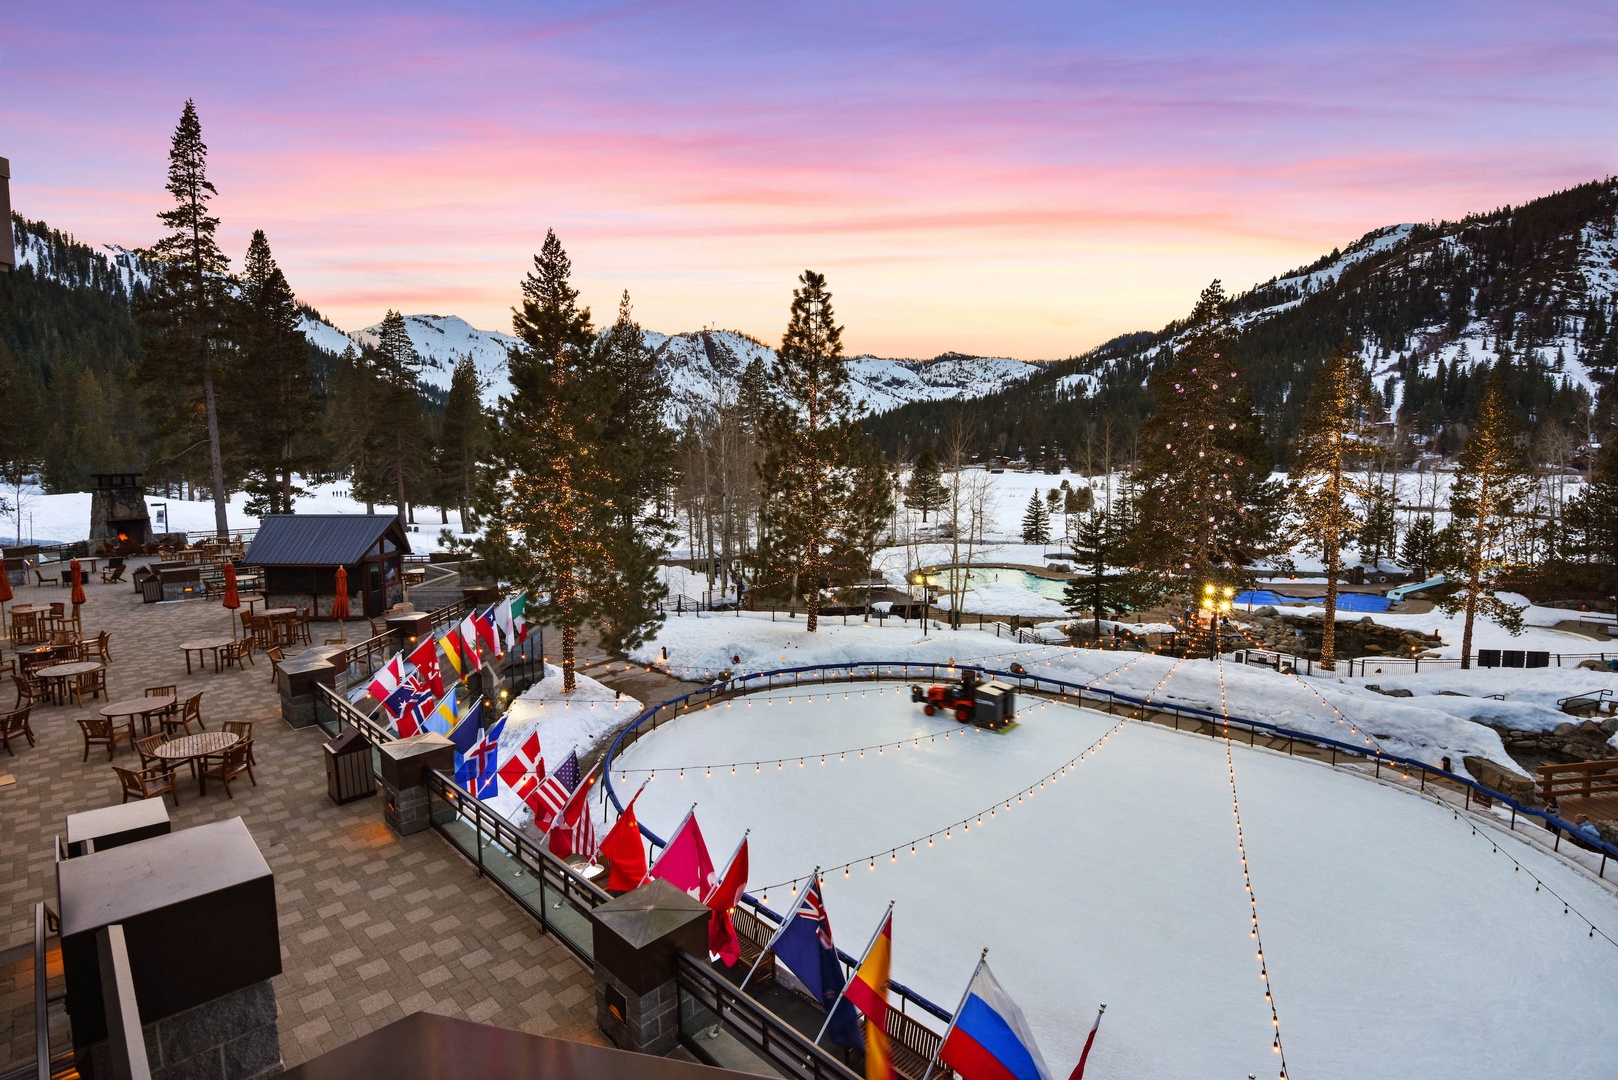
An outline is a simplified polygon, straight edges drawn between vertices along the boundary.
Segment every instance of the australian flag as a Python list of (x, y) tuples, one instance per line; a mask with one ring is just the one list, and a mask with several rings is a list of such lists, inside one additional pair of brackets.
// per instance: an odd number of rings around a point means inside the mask
[[(772, 941), (770, 949), (820, 1002), (823, 1010), (829, 1008), (842, 992), (845, 980), (823, 903), (818, 880), (811, 880), (799, 894)], [(863, 1047), (863, 1038), (858, 1021), (858, 1014), (849, 1001), (841, 1000), (838, 1004), (827, 1033), (836, 1044), (852, 1047)]]

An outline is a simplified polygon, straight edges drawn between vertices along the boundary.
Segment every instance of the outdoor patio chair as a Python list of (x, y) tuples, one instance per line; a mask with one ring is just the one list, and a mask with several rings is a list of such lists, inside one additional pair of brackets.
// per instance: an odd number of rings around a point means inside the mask
[(110, 632), (104, 630), (97, 635), (94, 646), (96, 659), (103, 663), (111, 663), (112, 659), (110, 655)]
[(87, 761), (91, 745), (107, 745), (110, 761), (114, 755), (119, 742), (128, 742), (133, 746), (134, 736), (133, 720), (126, 727), (120, 727), (109, 718), (98, 716), (85, 716), (77, 719), (84, 738), (85, 748), (82, 760)]
[(34, 683), (24, 675), (13, 674), (11, 677), (16, 691), (16, 699), (14, 703), (14, 708), (32, 706), (38, 697), (43, 697), (42, 693)]
[(265, 650), (265, 654), (272, 664), (271, 683), (275, 682), (279, 668), (285, 659), (284, 651), (281, 647), (277, 646)]
[(58, 576), (47, 577), (37, 566), (33, 571), (36, 578), (36, 584), (42, 587), (47, 585), (59, 587), (62, 584)]
[(202, 779), (219, 781), (223, 785), (228, 798), (234, 799), (230, 788), (230, 781), (244, 772), (248, 775), (251, 783), (256, 787), (256, 778), (253, 773), (251, 759), (253, 742), (249, 739), (234, 744), (219, 755), (203, 758)]
[(253, 638), (247, 638), (222, 647), (220, 653), (222, 661), (227, 665), (234, 664), (240, 669), (245, 670), (244, 662), (253, 663), (252, 655), (256, 647), (256, 643)]
[(154, 754), (155, 748), (167, 740), (163, 734), (154, 734), (135, 739), (133, 745), (140, 758), (142, 772), (173, 772), (175, 764)]
[(62, 618), (66, 613), (66, 602), (51, 602), (49, 609), (49, 615), (53, 618)]
[(250, 765), (256, 765), (256, 759), (252, 750), (253, 721), (225, 721), (222, 726), (224, 731), (235, 734), (249, 746), (248, 760)]
[(179, 720), (186, 733), (190, 734), (190, 724), (193, 720), (197, 725), (198, 730), (206, 730), (200, 711), (200, 705), (204, 693), (199, 691), (185, 701)]
[(172, 771), (156, 770), (135, 771), (120, 767), (113, 766), (122, 788), (122, 802), (127, 803), (130, 797), (141, 799), (171, 795), (174, 799), (178, 809), (178, 788), (175, 775)]
[(304, 607), (294, 623), (294, 640), (307, 644), (312, 644), (312, 640), (310, 626), (313, 620), (314, 615), (312, 607)]
[(25, 737), (30, 748), (35, 745), (35, 738), (29, 722), (30, 707), (24, 707), (0, 715), (0, 740), (9, 755), (14, 755), (11, 745), (11, 738), (21, 735)]
[(87, 693), (93, 698), (105, 696), (106, 692), (106, 673), (104, 668), (82, 674), (74, 678), (68, 688), (69, 695), (82, 705)]

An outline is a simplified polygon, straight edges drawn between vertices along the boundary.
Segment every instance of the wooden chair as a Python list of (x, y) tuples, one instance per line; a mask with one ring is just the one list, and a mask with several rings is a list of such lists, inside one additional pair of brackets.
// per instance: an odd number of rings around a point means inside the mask
[(103, 668), (74, 677), (68, 688), (69, 695), (83, 705), (87, 692), (92, 699), (106, 696), (106, 670)]
[(294, 641), (298, 641), (312, 646), (312, 639), (310, 627), (313, 620), (313, 607), (305, 607), (293, 623)]
[(35, 745), (35, 738), (29, 722), (30, 707), (24, 707), (0, 715), (0, 739), (9, 755), (14, 755), (11, 746), (11, 738), (20, 735), (25, 737), (30, 748)]
[(235, 734), (249, 746), (248, 763), (256, 766), (256, 758), (252, 750), (252, 744), (253, 722), (247, 721), (226, 721), (221, 725), (224, 731)]
[(222, 661), (227, 665), (234, 664), (240, 669), (245, 670), (245, 663), (254, 663), (253, 656), (257, 643), (251, 638), (247, 638), (222, 647), (220, 653)]
[(284, 651), (279, 645), (265, 650), (265, 654), (272, 664), (271, 683), (275, 682), (279, 668), (285, 659)]
[(87, 761), (91, 745), (107, 745), (110, 761), (114, 755), (119, 742), (128, 742), (132, 745), (135, 738), (133, 720), (125, 729), (116, 724), (109, 718), (98, 716), (83, 716), (77, 720), (83, 734), (85, 746), (82, 760)]
[(133, 745), (140, 758), (142, 772), (174, 772), (173, 763), (156, 755), (153, 750), (167, 740), (161, 733), (135, 739)]
[(178, 714), (179, 707), (179, 700), (177, 684), (150, 686), (143, 688), (143, 697), (171, 697), (175, 702), (161, 713), (154, 714), (162, 723)]
[(49, 615), (53, 618), (60, 619), (66, 615), (66, 602), (51, 602), (49, 609)]
[(145, 799), (169, 794), (173, 797), (178, 809), (178, 789), (175, 775), (172, 771), (148, 770), (135, 771), (114, 766), (122, 791), (122, 802), (127, 803), (129, 798)]
[(234, 799), (230, 788), (230, 781), (245, 772), (255, 787), (256, 781), (251, 765), (252, 747), (251, 740), (245, 740), (231, 746), (218, 755), (203, 758), (202, 781), (216, 780), (223, 784), (228, 797)]
[(24, 675), (13, 674), (11, 677), (16, 691), (16, 699), (14, 703), (14, 708), (23, 707), (31, 707), (37, 699), (44, 696), (35, 683)]
[(94, 643), (96, 659), (103, 663), (111, 663), (112, 659), (110, 655), (110, 632), (104, 630), (97, 635)]
[(59, 576), (47, 577), (37, 566), (34, 570), (37, 585), (41, 587), (49, 585), (59, 587), (61, 583)]
[(203, 697), (203, 692), (197, 692), (185, 701), (184, 705), (179, 718), (179, 723), (186, 733), (190, 734), (190, 722), (195, 721), (199, 730), (206, 730), (200, 711), (200, 704)]

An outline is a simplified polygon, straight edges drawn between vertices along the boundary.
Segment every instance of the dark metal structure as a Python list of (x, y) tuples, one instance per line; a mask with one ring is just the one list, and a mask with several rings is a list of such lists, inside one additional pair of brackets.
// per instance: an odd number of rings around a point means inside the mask
[(15, 269), (16, 257), (11, 222), (11, 206), (9, 196), (10, 167), (8, 159), (0, 157), (0, 223), (4, 223), (4, 227), (0, 229), (0, 272), (5, 272)]
[(329, 611), (339, 566), (346, 569), (352, 614), (375, 618), (403, 598), (403, 557), (410, 552), (408, 538), (396, 515), (298, 514), (265, 516), (242, 561), (246, 566), (263, 568), (265, 592), (274, 602), (278, 596), (294, 604), (312, 600), (321, 611)]

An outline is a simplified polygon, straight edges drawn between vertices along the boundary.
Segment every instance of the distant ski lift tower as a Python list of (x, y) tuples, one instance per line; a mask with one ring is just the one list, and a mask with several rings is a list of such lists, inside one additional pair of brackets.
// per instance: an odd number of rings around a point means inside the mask
[(0, 157), (0, 223), (4, 224), (0, 231), (0, 272), (6, 272), (15, 269), (16, 260), (11, 221), (11, 210), (9, 196), (9, 160)]

